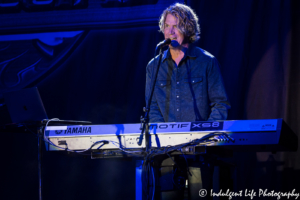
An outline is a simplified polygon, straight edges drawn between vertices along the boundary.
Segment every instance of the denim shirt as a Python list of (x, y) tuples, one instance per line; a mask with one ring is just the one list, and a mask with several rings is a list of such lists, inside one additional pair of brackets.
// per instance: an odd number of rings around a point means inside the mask
[[(227, 118), (228, 110), (230, 106), (225, 90), (222, 78), (220, 73), (219, 64), (216, 58), (204, 50), (194, 46), (190, 45), (178, 66), (172, 59), (169, 49), (163, 52), (161, 63), (156, 81), (155, 88), (150, 107), (149, 118), (149, 122), (177, 122), (225, 120)], [(156, 70), (159, 59), (159, 55), (149, 62), (146, 71), (146, 104), (150, 95), (151, 79)]]

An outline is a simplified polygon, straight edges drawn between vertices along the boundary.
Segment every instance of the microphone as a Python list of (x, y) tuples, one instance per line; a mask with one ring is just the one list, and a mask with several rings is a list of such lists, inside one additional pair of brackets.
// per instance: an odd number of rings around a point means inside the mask
[(169, 38), (161, 42), (157, 45), (156, 50), (165, 46), (171, 44), (171, 39)]

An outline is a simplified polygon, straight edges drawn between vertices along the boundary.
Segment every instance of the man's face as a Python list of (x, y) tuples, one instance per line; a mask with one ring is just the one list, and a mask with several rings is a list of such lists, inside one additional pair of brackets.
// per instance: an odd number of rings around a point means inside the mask
[[(181, 45), (183, 44), (184, 40), (184, 35), (179, 31), (178, 26), (178, 19), (174, 16), (172, 14), (168, 14), (165, 21), (164, 34), (165, 39), (170, 38), (171, 40), (175, 40)], [(170, 46), (171, 48), (171, 45)]]

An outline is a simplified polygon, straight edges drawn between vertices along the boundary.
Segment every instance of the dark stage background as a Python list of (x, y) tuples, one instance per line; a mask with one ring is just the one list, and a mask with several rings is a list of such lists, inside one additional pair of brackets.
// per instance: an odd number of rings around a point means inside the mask
[[(4, 9), (3, 5), (7, 1), (0, 1), (0, 102), (0, 124), (11, 123), (2, 95), (4, 92), (36, 86), (39, 90), (49, 118), (57, 118), (69, 120), (84, 120), (99, 124), (138, 123), (144, 105), (145, 67), (153, 56), (156, 44), (164, 38), (158, 31), (158, 19), (161, 12), (174, 0), (140, 1), (144, 3), (131, 4), (127, 1), (110, 1), (106, 4), (102, 1), (90, 0), (78, 7), (57, 6), (57, 4), (42, 8), (26, 6), (25, 1), (16, 8)], [(197, 45), (213, 54), (221, 64), (221, 70), (232, 107), (229, 114), (229, 119), (264, 119), (283, 118), (299, 137), (300, 125), (300, 55), (300, 3), (296, 0), (188, 0), (184, 2), (194, 9), (200, 18), (201, 38)], [(135, 160), (113, 159), (91, 159), (87, 156), (83, 156), (43, 151), (43, 191), (44, 199), (135, 199)], [(228, 178), (233, 180), (232, 191), (265, 189), (286, 192), (293, 191), (300, 192), (300, 155), (298, 151), (285, 153), (237, 153), (228, 161), (236, 165), (230, 171)], [(1, 133), (1, 167), (1, 199), (38, 199), (37, 139), (34, 135), (17, 133), (13, 134)]]

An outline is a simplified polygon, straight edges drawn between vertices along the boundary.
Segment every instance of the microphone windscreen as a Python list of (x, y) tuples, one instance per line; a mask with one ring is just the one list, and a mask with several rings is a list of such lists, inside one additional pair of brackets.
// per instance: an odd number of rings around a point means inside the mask
[(177, 46), (178, 48), (179, 44), (176, 40), (172, 40), (171, 43), (172, 46), (176, 48)]

